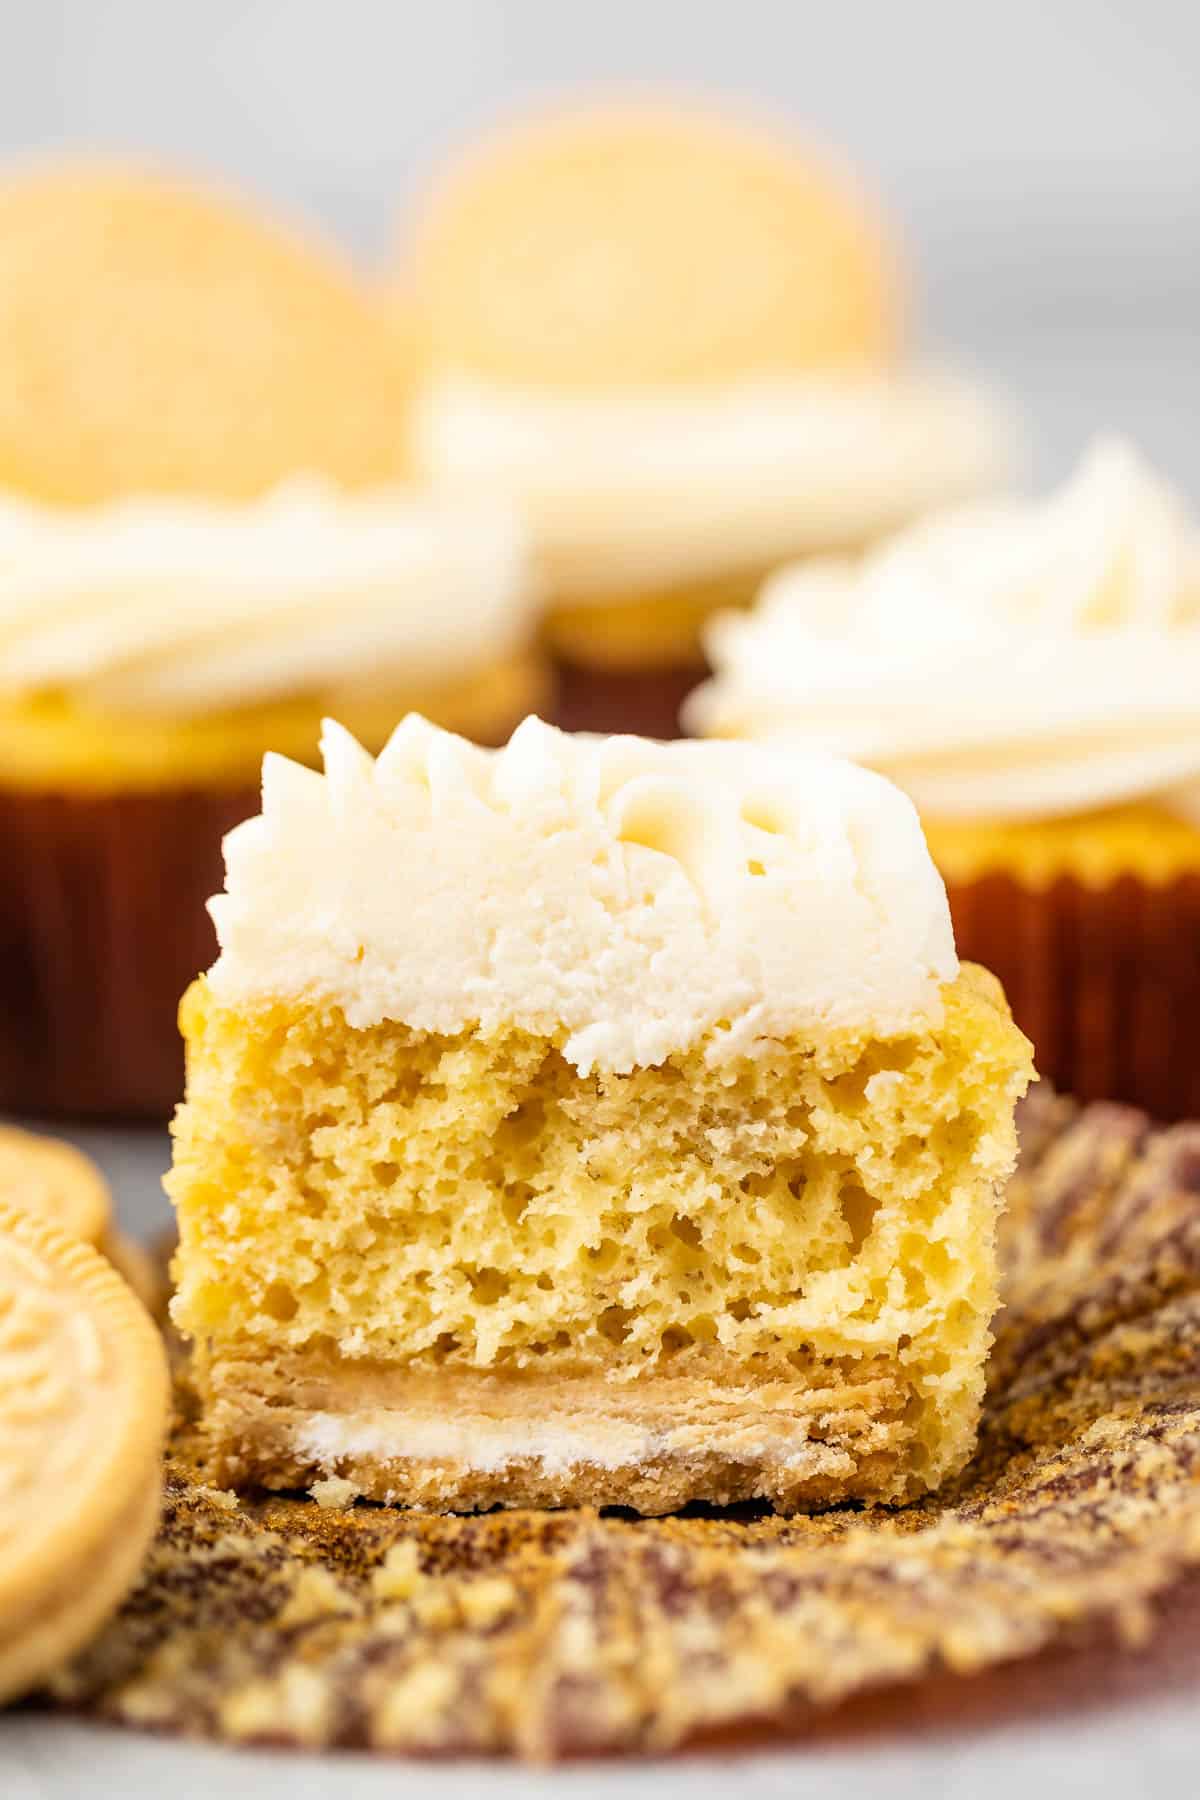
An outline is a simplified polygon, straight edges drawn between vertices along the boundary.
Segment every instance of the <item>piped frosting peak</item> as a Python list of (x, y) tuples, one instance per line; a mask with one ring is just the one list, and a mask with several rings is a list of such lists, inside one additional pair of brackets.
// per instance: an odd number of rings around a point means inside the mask
[(529, 718), (501, 751), (485, 751), (410, 715), (375, 760), (336, 724), (325, 727), (323, 775), (271, 756), (264, 767), (263, 811), (226, 839), (227, 890), (211, 904), (222, 950), (210, 978), (221, 998), (302, 997), (338, 1004), (356, 1028), (392, 1019), (431, 1033), (516, 1027), (552, 1037), (578, 1070), (629, 1071), (708, 1041), (711, 1055), (742, 1050), (767, 1037), (851, 1026), (892, 1034), (939, 1015), (941, 986), (957, 969), (946, 899), (910, 802), (881, 777), (824, 755), (749, 745), (570, 736)]
[(784, 570), (769, 583), (753, 613), (714, 620), (707, 643), (716, 675), (690, 698), (684, 715), (691, 730), (816, 746), (852, 757), (894, 778), (929, 817), (1039, 818), (1151, 797), (1200, 813), (1200, 533), (1182, 501), (1126, 443), (1097, 442), (1065, 487), (1043, 501), (1015, 500), (955, 510), (909, 530), (858, 565), (832, 563)]

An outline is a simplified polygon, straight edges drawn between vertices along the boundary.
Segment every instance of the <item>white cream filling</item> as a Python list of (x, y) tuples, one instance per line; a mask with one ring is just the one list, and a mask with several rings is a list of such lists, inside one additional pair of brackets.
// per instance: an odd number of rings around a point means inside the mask
[(761, 1437), (749, 1436), (741, 1426), (735, 1443), (699, 1441), (694, 1427), (655, 1431), (620, 1421), (591, 1422), (584, 1427), (554, 1422), (459, 1423), (452, 1418), (433, 1420), (381, 1408), (342, 1413), (314, 1412), (293, 1430), (291, 1448), (296, 1457), (328, 1471), (358, 1460), (449, 1462), (483, 1475), (499, 1474), (514, 1463), (534, 1461), (546, 1476), (562, 1479), (581, 1466), (618, 1471), (666, 1460), (693, 1459), (718, 1453), (735, 1462), (791, 1467), (810, 1466), (828, 1472), (845, 1472), (853, 1468), (853, 1458), (845, 1448), (809, 1441), (809, 1420), (784, 1421), (775, 1415)]
[(877, 376), (809, 377), (595, 396), (546, 394), (449, 375), (430, 383), (415, 411), (416, 458), (431, 482), (470, 494), (502, 495), (520, 510), (530, 530), (541, 576), (551, 592), (581, 603), (767, 566), (798, 554), (864, 544), (936, 505), (966, 498), (1003, 481), (1013, 461), (1016, 433), (1008, 411), (977, 379), (943, 368), (914, 367)]
[(383, 1408), (346, 1413), (316, 1412), (294, 1431), (293, 1448), (297, 1456), (329, 1469), (348, 1459), (447, 1461), (462, 1464), (479, 1473), (496, 1473), (517, 1460), (536, 1460), (547, 1475), (564, 1475), (579, 1464), (611, 1470), (645, 1462), (664, 1447), (662, 1435), (623, 1423), (573, 1427), (520, 1422), (488, 1424), (412, 1418)]

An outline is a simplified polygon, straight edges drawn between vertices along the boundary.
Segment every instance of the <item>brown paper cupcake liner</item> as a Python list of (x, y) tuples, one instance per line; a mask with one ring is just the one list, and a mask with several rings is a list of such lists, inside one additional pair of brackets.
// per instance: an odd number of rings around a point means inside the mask
[(630, 733), (661, 739), (674, 739), (682, 735), (679, 713), (685, 698), (708, 675), (707, 665), (699, 658), (642, 670), (603, 668), (560, 658), (556, 661), (557, 705), (553, 721), (565, 730), (604, 733)]
[(968, 883), (947, 884), (959, 955), (990, 967), (1002, 981), (1017, 1022), (1033, 1042), (1038, 1070), (1059, 1088), (1086, 1100), (1105, 1098), (1133, 1104), (1164, 1120), (1200, 1116), (1200, 873), (1153, 885), (1128, 876), (1095, 887), (1066, 876), (1041, 889), (999, 872)]
[(220, 791), (170, 791), (96, 796), (43, 792), (0, 792), (0, 996), (0, 1109), (34, 1115), (119, 1118), (166, 1117), (183, 1092), (183, 1057), (176, 1019), (179, 998), (192, 977), (212, 961), (217, 946), (205, 903), (223, 884), (221, 841), (226, 831), (258, 808), (256, 787)]
[(579, 1511), (446, 1518), (360, 1505), (347, 1510), (279, 1496), (238, 1500), (199, 1481), (184, 1390), (171, 1460), (164, 1523), (140, 1586), (93, 1647), (53, 1683), (53, 1700), (109, 1721), (232, 1742), (414, 1753), (505, 1753), (537, 1758), (666, 1750), (718, 1732), (813, 1729), (816, 1714), (875, 1691), (955, 1686), (954, 1713), (986, 1682), (981, 1671), (1040, 1655), (1038, 1688), (1052, 1682), (1081, 1644), (1145, 1642), (1157, 1604), (1200, 1559), (1200, 1124), (1156, 1131), (1141, 1112), (1105, 1105), (1082, 1109), (1039, 1089), (1023, 1106), (1021, 1165), (1000, 1230), (1003, 1300), (976, 1458), (953, 1486), (909, 1508), (782, 1519), (733, 1513), (640, 1521)]

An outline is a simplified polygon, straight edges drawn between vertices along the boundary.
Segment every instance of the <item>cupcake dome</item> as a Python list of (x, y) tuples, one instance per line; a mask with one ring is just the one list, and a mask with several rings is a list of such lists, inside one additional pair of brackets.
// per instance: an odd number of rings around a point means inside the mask
[(235, 199), (141, 168), (87, 158), (10, 172), (0, 184), (0, 485), (54, 503), (91, 503), (134, 492), (169, 492), (240, 498), (260, 493), (294, 470), (317, 470), (346, 488), (377, 484), (402, 474), (399, 428), (408, 396), (406, 357), (390, 319), (331, 250), (277, 227)]
[(835, 369), (869, 369), (889, 362), (900, 329), (897, 269), (883, 226), (850, 178), (804, 143), (697, 108), (645, 105), (591, 107), (541, 118), (483, 144), (461, 161), (431, 197), (411, 250), (410, 286), (425, 317), (430, 361), (490, 380), (584, 388), (740, 380)]

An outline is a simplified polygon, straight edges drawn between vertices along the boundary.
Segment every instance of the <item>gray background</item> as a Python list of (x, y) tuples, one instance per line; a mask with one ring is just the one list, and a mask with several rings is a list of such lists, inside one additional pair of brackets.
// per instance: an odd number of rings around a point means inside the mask
[(752, 0), (217, 0), (0, 0), (0, 155), (70, 143), (144, 149), (234, 178), (337, 232), (367, 261), (390, 241), (404, 200), (447, 144), (516, 106), (591, 83), (670, 83), (771, 105), (840, 143), (895, 209), (911, 238), (923, 290), (926, 336), (973, 351), (1009, 379), (1035, 416), (1038, 475), (1059, 474), (1096, 422), (1124, 426), (1193, 490), (1188, 420), (1200, 395), (1195, 356), (1200, 296), (1200, 5), (1184, 0)]
[(842, 145), (891, 205), (909, 236), (920, 277), (926, 338), (970, 351), (1009, 383), (1033, 420), (1033, 473), (1041, 480), (1061, 475), (1098, 423), (1125, 428), (1188, 489), (1200, 496), (1189, 424), (1200, 403), (1200, 104), (1200, 7), (1190, 0), (634, 0), (32, 0), (0, 0), (0, 157), (71, 144), (140, 149), (233, 179), (340, 235), (369, 265), (393, 238), (406, 200), (447, 145), (516, 107), (591, 84), (669, 84), (774, 107)]
[[(1027, 411), (1038, 480), (1060, 476), (1097, 426), (1123, 428), (1200, 501), (1194, 422), (1200, 414), (1200, 12), (1198, 0), (822, 0), (419, 0), (0, 0), (0, 158), (72, 144), (147, 151), (234, 179), (337, 233), (368, 266), (390, 241), (405, 200), (446, 145), (517, 105), (595, 82), (670, 83), (770, 104), (841, 144), (890, 204), (909, 236), (920, 277), (924, 337), (969, 352), (1011, 387)], [(588, 1769), (542, 1778), (504, 1769), (401, 1769), (234, 1758), (15, 1716), (0, 1723), (0, 1793), (21, 1800), (93, 1794), (231, 1793), (376, 1795), (657, 1794), (724, 1795), (739, 1780), (766, 1794), (868, 1796), (1056, 1794), (1192, 1795), (1200, 1740), (1192, 1675), (1200, 1647), (1200, 1603), (1193, 1598), (1186, 1630), (1170, 1632), (1141, 1674), (1101, 1673), (1097, 1699), (1012, 1708), (911, 1734), (902, 1716), (887, 1731), (758, 1756), (735, 1771), (728, 1757), (662, 1768)], [(79, 1134), (110, 1170), (124, 1222), (145, 1232), (165, 1216), (157, 1181), (168, 1155), (163, 1133)]]
[(0, 92), (0, 150), (68, 142), (147, 147), (232, 176), (327, 222), (368, 255), (384, 244), (397, 204), (442, 147), (511, 107), (582, 83), (667, 81), (767, 102), (840, 142), (906, 219), (918, 247), (935, 325), (968, 334), (1191, 319), (1200, 290), (1200, 248), (1196, 196), (1200, 125), (1196, 96), (1200, 9), (1185, 0), (1005, 0), (1001, 5), (962, 0), (606, 0), (263, 0), (4, 0)]

